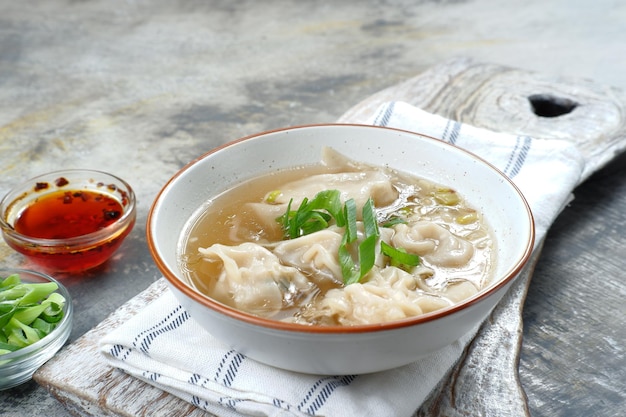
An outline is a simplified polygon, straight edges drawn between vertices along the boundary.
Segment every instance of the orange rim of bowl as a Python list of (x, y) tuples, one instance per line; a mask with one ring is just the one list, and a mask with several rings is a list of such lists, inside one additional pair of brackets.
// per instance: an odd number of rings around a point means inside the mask
[[(480, 302), (510, 283), (521, 271), (529, 260), (533, 250), (535, 238), (534, 217), (527, 201), (518, 186), (496, 167), (479, 156), (471, 152), (428, 135), (406, 130), (388, 127), (360, 124), (330, 123), (328, 124), (316, 124), (300, 125), (270, 130), (243, 137), (223, 144), (214, 148), (189, 162), (184, 166), (172, 177), (166, 183), (159, 191), (148, 212), (146, 234), (149, 251), (155, 263), (169, 283), (186, 296), (208, 308), (220, 314), (251, 325), (264, 327), (279, 331), (288, 331), (301, 333), (336, 334), (363, 333), (392, 330), (433, 321), (443, 317), (452, 315)], [(196, 163), (221, 150), (241, 142), (274, 133), (302, 129), (317, 128), (322, 127), (359, 127), (388, 130), (416, 135), (427, 139), (434, 140), (458, 150), (479, 161), (488, 167), (505, 180), (514, 189), (526, 211), (530, 226), (528, 233), (529, 237), (522, 256), (518, 259), (508, 273), (495, 284), (462, 301), (450, 306), (429, 313), (394, 321), (370, 324), (343, 326), (320, 326), (283, 322), (253, 315), (222, 304), (195, 290), (181, 281), (176, 275), (160, 258), (157, 251), (152, 232), (152, 224), (154, 211), (164, 192), (175, 180)]]

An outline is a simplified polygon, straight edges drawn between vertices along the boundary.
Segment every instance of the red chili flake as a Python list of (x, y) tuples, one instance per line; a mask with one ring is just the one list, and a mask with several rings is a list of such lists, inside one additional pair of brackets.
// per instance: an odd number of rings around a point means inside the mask
[(128, 195), (125, 191), (121, 190), (120, 189), (121, 202), (123, 206), (127, 206), (129, 203), (128, 199)]
[(48, 188), (49, 186), (50, 185), (46, 182), (37, 182), (34, 188), (35, 191), (43, 190)]
[(103, 210), (103, 216), (105, 220), (113, 220), (119, 218), (121, 214), (121, 212), (116, 210)]
[(73, 200), (72, 193), (70, 192), (66, 192), (63, 197), (63, 204), (71, 204)]
[(77, 198), (81, 198), (82, 201), (86, 201), (88, 200), (88, 196), (84, 193), (81, 191), (77, 191), (73, 193), (73, 197)]
[(59, 187), (65, 186), (65, 185), (69, 184), (69, 182), (66, 178), (62, 177), (59, 178), (55, 180), (55, 185)]

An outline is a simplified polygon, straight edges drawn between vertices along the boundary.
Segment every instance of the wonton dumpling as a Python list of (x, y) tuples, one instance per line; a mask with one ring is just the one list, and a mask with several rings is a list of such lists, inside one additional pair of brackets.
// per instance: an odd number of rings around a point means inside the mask
[(464, 281), (455, 282), (448, 284), (443, 292), (447, 298), (454, 302), (459, 302), (463, 300), (467, 299), (474, 295), (478, 292), (478, 288), (474, 284), (466, 280), (462, 280)]
[(318, 307), (319, 311), (330, 317), (340, 325), (358, 325), (398, 320), (408, 317), (422, 314), (421, 308), (407, 298), (402, 296), (394, 290), (369, 284), (354, 283), (342, 289), (335, 289), (328, 291)]
[(414, 303), (418, 305), (424, 314), (433, 311), (446, 307), (452, 304), (450, 300), (437, 294), (428, 286), (424, 282), (422, 275), (428, 275), (434, 273), (430, 268), (423, 266), (418, 266), (410, 273), (396, 267), (388, 266), (375, 275), (375, 280), (372, 284), (380, 286), (388, 286), (395, 290), (399, 290)]
[[(247, 203), (244, 208), (246, 212), (251, 213), (254, 223), (256, 223), (256, 234), (259, 230), (263, 230), (267, 233), (274, 234), (281, 232), (281, 227), (276, 219), (285, 213), (287, 205), (276, 205), (265, 203)], [(243, 233), (239, 232), (237, 233), (240, 235)]]
[(394, 246), (403, 248), (409, 252), (414, 253), (421, 256), (431, 264), (444, 267), (458, 267), (467, 264), (474, 254), (474, 247), (471, 242), (453, 234), (445, 228), (435, 223), (426, 221), (419, 221), (408, 225), (406, 224), (399, 224), (394, 226), (395, 233), (392, 239)]
[[(401, 283), (408, 290), (412, 290), (419, 289), (426, 292), (431, 292), (435, 290), (426, 283), (425, 280), (434, 274), (434, 270), (421, 263), (419, 265), (413, 268), (411, 273), (397, 267), (390, 266), (380, 269), (378, 281), (383, 280), (394, 289)], [(371, 275), (375, 277), (377, 275)]]
[(293, 199), (291, 209), (296, 210), (305, 197), (311, 200), (319, 192), (332, 189), (340, 190), (342, 203), (350, 198), (354, 198), (357, 208), (357, 218), (361, 218), (361, 210), (367, 199), (371, 196), (376, 206), (382, 206), (390, 204), (398, 198), (398, 192), (393, 186), (388, 175), (381, 171), (364, 171), (360, 172), (346, 172), (334, 174), (319, 174), (285, 184), (280, 190), (280, 194), (276, 197), (272, 203), (246, 203), (245, 211), (251, 214), (258, 226), (258, 230), (270, 230), (274, 232), (278, 231), (279, 225), (276, 219), (284, 214), (291, 199)]
[(338, 258), (338, 250), (342, 240), (342, 235), (333, 229), (325, 229), (295, 239), (283, 241), (273, 248), (273, 253), (285, 264), (295, 267), (304, 272), (311, 275), (317, 282), (324, 280), (329, 280), (335, 283), (342, 283), (342, 273)]
[(371, 195), (376, 207), (390, 204), (395, 201), (398, 196), (397, 190), (393, 187), (390, 177), (383, 172), (378, 170), (372, 171), (346, 172), (331, 174), (323, 174), (313, 175), (306, 178), (288, 183), (281, 187), (281, 195), (276, 198), (275, 203), (281, 205), (286, 205), (292, 197), (294, 201), (292, 208), (297, 208), (305, 197), (311, 199), (318, 193), (325, 190), (336, 189), (340, 191), (342, 203), (350, 198), (354, 199), (357, 207), (359, 219), (361, 214), (361, 209)]
[(374, 269), (368, 274), (366, 282), (352, 284), (340, 289), (333, 289), (327, 292), (325, 297), (312, 309), (317, 315), (322, 314), (338, 324), (343, 325), (354, 325), (384, 322), (398, 320), (423, 314), (446, 307), (452, 304), (447, 298), (422, 291), (419, 287), (415, 276), (396, 267), (387, 267), (382, 270)]
[[(295, 239), (283, 241), (274, 246), (266, 245), (285, 264), (293, 266), (310, 275), (317, 285), (323, 280), (330, 280), (337, 284), (343, 284), (342, 272), (338, 257), (338, 251), (342, 241), (344, 229), (334, 226)], [(375, 265), (382, 268), (386, 262), (380, 250), (380, 241), (390, 244), (394, 231), (389, 228), (380, 228), (380, 238), (376, 246)], [(360, 240), (362, 238), (363, 224), (359, 221), (357, 225)]]
[(277, 257), (268, 250), (259, 245), (252, 243), (244, 243), (237, 246), (230, 246), (215, 244), (207, 248), (199, 248), (199, 251), (212, 270), (211, 275), (215, 278), (212, 296), (218, 301), (235, 308), (261, 316), (270, 317), (276, 314), (283, 306), (283, 302), (289, 302), (289, 298), (294, 294), (308, 290), (312, 285), (301, 272), (295, 268), (282, 265)]

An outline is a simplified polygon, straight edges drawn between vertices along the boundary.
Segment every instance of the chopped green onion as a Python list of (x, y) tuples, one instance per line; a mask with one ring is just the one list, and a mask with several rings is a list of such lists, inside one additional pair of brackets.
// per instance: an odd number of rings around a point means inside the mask
[(354, 261), (350, 252), (344, 234), (344, 238), (338, 250), (338, 255), (344, 283), (347, 285), (354, 282), (357, 282), (359, 278), (359, 271)]
[[(281, 224), (285, 238), (292, 239), (329, 228), (332, 218), (338, 227), (344, 227), (344, 234), (338, 251), (338, 255), (343, 277), (344, 285), (359, 282), (371, 269), (375, 263), (376, 249), (376, 244), (380, 235), (373, 200), (369, 198), (362, 209), (364, 232), (364, 238), (354, 250), (351, 246), (357, 242), (357, 207), (354, 199), (349, 199), (343, 205), (340, 198), (342, 194), (337, 190), (326, 190), (319, 193), (311, 200), (304, 198), (297, 210), (292, 210), (293, 198), (289, 201), (286, 212), (275, 220)], [(358, 263), (353, 258), (353, 252), (356, 252)]]
[(407, 221), (403, 218), (399, 216), (393, 216), (382, 223), (381, 226), (386, 228), (390, 228), (398, 224), (407, 224)]
[(7, 339), (9, 343), (19, 347), (25, 347), (40, 340), (42, 336), (39, 331), (25, 324), (14, 318), (12, 318), (6, 326)]
[(41, 315), (47, 306), (43, 304), (37, 304), (27, 307), (21, 307), (17, 308), (13, 315), (12, 319), (17, 320), (24, 324), (29, 325), (37, 318)]
[(326, 190), (318, 193), (310, 203), (308, 209), (313, 210), (325, 210), (334, 218), (339, 227), (343, 227), (345, 222), (342, 213), (342, 205), (340, 197), (341, 197), (339, 190)]
[(276, 199), (283, 193), (279, 190), (275, 190), (268, 193), (265, 198), (265, 201), (270, 204), (274, 204), (276, 201)]
[(39, 318), (49, 323), (58, 323), (63, 317), (63, 309), (66, 299), (60, 294), (55, 292), (49, 295), (46, 300), (46, 308), (42, 313)]
[(62, 319), (64, 314), (63, 309), (66, 300), (61, 294), (54, 292), (59, 288), (55, 282), (41, 283), (22, 283), (18, 275), (14, 274), (0, 280), (0, 355), (22, 348), (38, 341), (54, 330), (58, 322)]
[(58, 289), (58, 285), (54, 282), (46, 282), (48, 283), (26, 284), (23, 285), (28, 288), (27, 292), (21, 299), (19, 303), (21, 305), (28, 305), (39, 302), (50, 294)]
[(353, 198), (346, 201), (344, 209), (346, 234), (346, 243), (351, 243), (357, 240), (357, 211), (356, 204)]
[(19, 347), (8, 343), (9, 342), (4, 341), (0, 341), (0, 355), (4, 354), (5, 353), (9, 353), (15, 351), (19, 349)]
[(20, 283), (20, 278), (18, 274), (12, 274), (4, 279), (0, 284), (0, 291), (1, 291), (7, 288), (12, 287)]
[(376, 214), (374, 207), (373, 201), (370, 197), (366, 202), (362, 210), (362, 214), (366, 237), (375, 236), (379, 236), (379, 232)]
[(441, 204), (448, 206), (452, 206), (458, 204), (460, 200), (459, 196), (455, 190), (447, 188), (441, 188), (433, 192), (433, 197)]
[(285, 237), (292, 239), (322, 230), (329, 227), (329, 221), (334, 217), (338, 226), (342, 227), (344, 222), (341, 210), (340, 192), (337, 190), (328, 190), (318, 193), (311, 202), (305, 197), (296, 211), (291, 210), (293, 199), (289, 201), (286, 213), (276, 219), (282, 226)]
[(456, 217), (456, 222), (460, 224), (465, 225), (473, 223), (477, 221), (478, 219), (478, 214), (474, 211), (470, 211)]
[(378, 239), (378, 235), (369, 236), (362, 241), (359, 246), (359, 266), (360, 270), (359, 281), (371, 270), (374, 265), (375, 261), (376, 245)]
[(404, 248), (396, 248), (388, 244), (381, 240), (381, 252), (390, 258), (390, 265), (398, 267), (407, 270), (411, 268), (420, 264), (421, 260), (419, 256), (414, 254), (409, 253), (408, 254)]
[(50, 323), (40, 318), (37, 318), (32, 322), (31, 327), (43, 333), (44, 334), (49, 334), (56, 327), (54, 323)]
[(353, 199), (347, 200), (345, 205), (346, 223), (346, 231), (339, 249), (339, 257), (343, 278), (344, 284), (347, 285), (359, 282), (372, 268), (375, 262), (375, 254), (376, 244), (379, 236), (379, 232), (372, 200), (370, 197), (362, 209), (365, 237), (358, 247), (358, 265), (354, 260), (349, 249), (349, 245), (357, 240), (356, 220), (356, 204)]

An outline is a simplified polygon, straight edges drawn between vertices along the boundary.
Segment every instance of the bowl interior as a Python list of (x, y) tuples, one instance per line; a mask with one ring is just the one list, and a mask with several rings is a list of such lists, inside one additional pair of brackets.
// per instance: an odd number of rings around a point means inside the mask
[[(497, 243), (495, 273), (491, 288), (503, 285), (502, 279), (511, 279), (526, 260), (532, 248), (534, 235), (532, 214), (525, 200), (513, 183), (493, 167), (474, 155), (436, 139), (409, 132), (381, 127), (350, 125), (316, 125), (291, 128), (268, 132), (239, 140), (212, 151), (186, 166), (166, 184), (152, 206), (148, 222), (148, 242), (156, 263), (172, 284), (189, 293), (179, 281), (184, 280), (179, 263), (179, 247), (182, 234), (197, 211), (202, 209), (211, 198), (239, 183), (260, 174), (296, 166), (319, 163), (323, 147), (331, 147), (350, 158), (369, 164), (387, 166), (454, 188), (462, 194), (471, 205), (483, 213), (494, 234)], [(489, 287), (478, 294), (483, 294)]]

